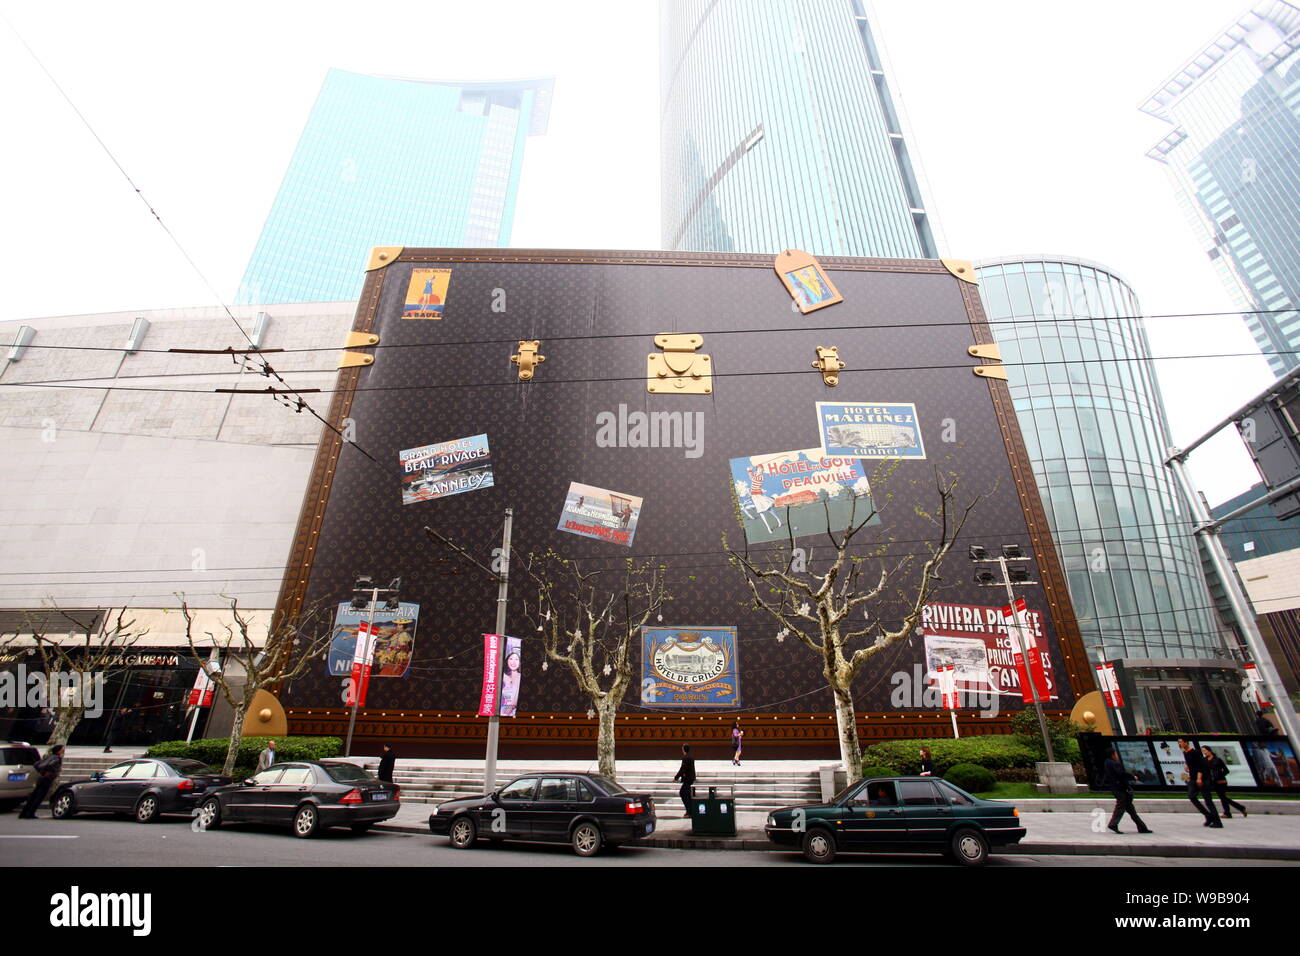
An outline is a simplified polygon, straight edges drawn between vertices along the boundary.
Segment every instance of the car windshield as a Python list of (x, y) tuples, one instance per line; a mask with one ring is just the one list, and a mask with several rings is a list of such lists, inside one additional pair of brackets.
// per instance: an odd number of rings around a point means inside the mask
[(39, 758), (37, 750), (33, 748), (17, 747), (5, 747), (0, 750), (0, 765), (12, 766), (17, 765), (34, 765)]
[(625, 788), (613, 781), (601, 776), (591, 776), (590, 779), (608, 795), (615, 795), (628, 792)]
[(341, 763), (322, 764), (333, 781), (341, 783), (376, 780), (369, 773), (353, 764)]
[(850, 793), (858, 788), (862, 784), (859, 782), (848, 785), (832, 798), (832, 803), (841, 803), (849, 797)]
[(181, 775), (217, 775), (217, 771), (198, 761), (181, 758), (176, 758), (160, 761)]

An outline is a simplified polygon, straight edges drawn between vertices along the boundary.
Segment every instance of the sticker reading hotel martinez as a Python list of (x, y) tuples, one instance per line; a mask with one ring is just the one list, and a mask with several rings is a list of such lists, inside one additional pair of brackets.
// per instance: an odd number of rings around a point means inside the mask
[(823, 453), (830, 456), (882, 459), (926, 459), (915, 406), (910, 403), (835, 403), (817, 402), (816, 406)]
[(571, 482), (559, 524), (557, 529), (581, 536), (610, 541), (630, 547), (634, 537), (643, 499), (628, 495), (623, 495), (593, 486)]
[(451, 269), (417, 269), (413, 270), (404, 303), (402, 319), (441, 319), (451, 276)]
[(748, 544), (752, 545), (784, 539), (845, 530), (851, 524), (879, 524), (880, 518), (873, 515), (874, 507), (862, 460), (856, 457), (825, 457), (819, 448), (730, 459), (732, 487)]
[(676, 628), (642, 627), (642, 672), (641, 701), (643, 705), (669, 707), (738, 707), (741, 703), (738, 680), (737, 629), (733, 626)]
[(403, 504), (409, 504), (492, 487), (494, 482), (486, 433), (456, 440), (401, 451)]

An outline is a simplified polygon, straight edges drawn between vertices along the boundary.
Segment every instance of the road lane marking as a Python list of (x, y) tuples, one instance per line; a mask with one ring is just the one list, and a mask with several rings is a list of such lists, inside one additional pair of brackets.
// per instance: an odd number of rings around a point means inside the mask
[(23, 834), (16, 834), (12, 835), (0, 834), (0, 839), (77, 839), (80, 835), (45, 835)]

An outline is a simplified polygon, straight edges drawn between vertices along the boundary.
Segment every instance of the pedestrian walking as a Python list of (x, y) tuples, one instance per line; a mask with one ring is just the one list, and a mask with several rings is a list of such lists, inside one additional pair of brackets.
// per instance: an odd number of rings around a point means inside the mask
[(737, 719), (733, 724), (731, 731), (733, 750), (732, 764), (736, 766), (740, 766), (743, 747), (743, 740), (744, 732), (741, 728)]
[(36, 819), (36, 811), (43, 802), (61, 772), (64, 745), (55, 743), (33, 767), (38, 775), (36, 785), (19, 815), (19, 819)]
[(1207, 763), (1213, 788), (1219, 797), (1222, 808), (1222, 817), (1229, 820), (1232, 816), (1231, 808), (1236, 808), (1244, 818), (1248, 816), (1247, 807), (1228, 798), (1227, 794), (1228, 786), (1228, 768), (1225, 762), (1208, 746), (1203, 746), (1202, 751)]
[(919, 752), (920, 760), (919, 776), (931, 776), (935, 775), (935, 766), (932, 759), (932, 753), (928, 747), (921, 747)]
[(696, 779), (695, 764), (694, 758), (690, 754), (690, 745), (683, 745), (682, 750), (683, 757), (681, 766), (674, 778), (674, 782), (680, 780), (682, 784), (679, 792), (684, 805), (684, 817), (690, 817), (693, 797), (692, 787)]
[[(1188, 776), (1187, 788), (1188, 798), (1205, 818), (1205, 827), (1222, 828), (1222, 823), (1214, 804), (1211, 788), (1211, 772), (1203, 755), (1185, 739), (1178, 739), (1178, 746), (1182, 749)], [(1198, 797), (1203, 797), (1206, 803), (1203, 807)]]
[(1267, 717), (1263, 708), (1256, 711), (1255, 725), (1256, 735), (1269, 736), (1277, 735), (1277, 728)]
[(1144, 834), (1153, 832), (1144, 823), (1136, 812), (1133, 800), (1133, 787), (1134, 775), (1124, 769), (1118, 758), (1116, 750), (1111, 748), (1104, 764), (1103, 777), (1103, 787), (1110, 790), (1115, 797), (1116, 803), (1107, 828), (1118, 834), (1122, 832), (1117, 828), (1125, 812), (1129, 815), (1138, 828), (1137, 832)]
[(258, 772), (268, 769), (274, 764), (276, 757), (276, 745), (274, 740), (269, 740), (266, 748), (259, 755), (257, 767)]
[(388, 745), (384, 744), (377, 772), (378, 779), (385, 782), (393, 782), (393, 773), (396, 759), (396, 755), (392, 748)]
[(131, 708), (124, 707), (112, 714), (105, 736), (105, 745), (103, 749), (104, 754), (112, 752), (112, 744), (115, 736), (121, 725), (127, 718), (131, 712)]

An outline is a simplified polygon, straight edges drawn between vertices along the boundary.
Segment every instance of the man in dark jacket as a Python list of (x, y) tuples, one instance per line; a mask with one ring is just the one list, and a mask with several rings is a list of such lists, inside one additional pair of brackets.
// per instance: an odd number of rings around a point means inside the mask
[(33, 766), (38, 776), (35, 788), (18, 816), (22, 819), (36, 819), (36, 811), (44, 801), (50, 789), (56, 781), (61, 771), (64, 744), (56, 744), (49, 748), (45, 756)]
[(379, 780), (392, 783), (396, 756), (390, 745), (384, 744), (382, 753), (378, 767), (377, 774)]
[(1103, 786), (1111, 791), (1117, 800), (1107, 828), (1118, 834), (1118, 825), (1124, 814), (1128, 814), (1136, 825), (1139, 833), (1151, 833), (1136, 812), (1133, 801), (1133, 795), (1131, 786), (1134, 776), (1124, 769), (1113, 747), (1108, 753), (1103, 772)]
[(1272, 736), (1277, 734), (1277, 729), (1273, 723), (1267, 717), (1264, 710), (1261, 709), (1256, 712), (1255, 726), (1256, 734), (1264, 736)]
[(691, 817), (692, 787), (696, 779), (694, 758), (690, 756), (690, 745), (682, 745), (683, 758), (681, 766), (674, 778), (674, 782), (681, 780), (680, 795), (685, 808), (684, 817)]
[[(1189, 799), (1205, 818), (1205, 826), (1215, 828), (1223, 827), (1213, 800), (1211, 772), (1207, 762), (1198, 749), (1194, 747), (1185, 739), (1178, 739), (1178, 745), (1183, 750), (1188, 778), (1187, 790)], [(1205, 801), (1204, 807), (1197, 796), (1203, 797)]]

